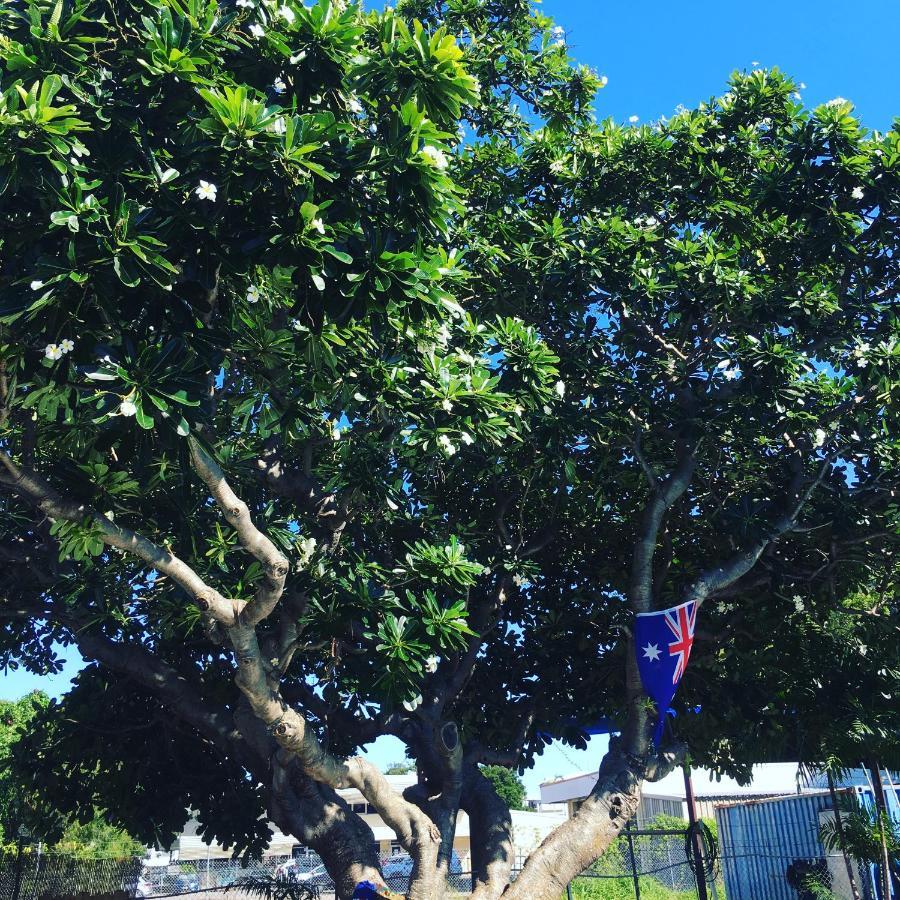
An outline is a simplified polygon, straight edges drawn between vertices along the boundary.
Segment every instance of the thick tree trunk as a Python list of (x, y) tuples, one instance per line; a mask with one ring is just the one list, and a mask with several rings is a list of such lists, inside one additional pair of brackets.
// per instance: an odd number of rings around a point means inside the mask
[(383, 884), (378, 849), (371, 829), (332, 788), (308, 777), (295, 764), (282, 768), (276, 764), (270, 806), (270, 816), (284, 833), (291, 834), (301, 843), (317, 852), (335, 883), (337, 900), (350, 900), (359, 881), (368, 880), (376, 884)]
[(470, 765), (465, 770), (460, 804), (469, 817), (473, 884), (472, 900), (495, 900), (502, 894), (510, 879), (514, 851), (511, 815), (508, 807), (497, 794), (489, 780), (483, 776), (475, 765)]
[[(439, 900), (446, 895), (448, 884), (447, 878), (450, 873), (462, 785), (462, 748), (456, 724), (452, 722), (442, 723), (438, 720), (432, 723), (431, 730), (420, 732), (417, 749), (417, 769), (420, 779), (419, 783), (404, 792), (405, 799), (414, 804), (428, 816), (436, 829), (439, 840), (433, 873), (421, 867), (411, 880), (409, 887), (409, 897), (425, 896), (435, 900)], [(431, 740), (423, 740), (427, 734)]]
[(601, 764), (597, 783), (574, 816), (550, 834), (529, 857), (521, 873), (502, 895), (505, 900), (559, 900), (569, 883), (590, 865), (608, 848), (637, 811), (646, 768), (645, 759), (627, 753), (615, 741)]

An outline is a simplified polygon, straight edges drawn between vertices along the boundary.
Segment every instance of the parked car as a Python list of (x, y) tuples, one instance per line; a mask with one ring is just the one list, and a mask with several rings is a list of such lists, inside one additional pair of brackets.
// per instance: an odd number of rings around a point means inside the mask
[(122, 886), (123, 892), (130, 897), (137, 898), (147, 898), (151, 896), (153, 892), (153, 887), (150, 881), (142, 874), (138, 876), (125, 879)]
[(309, 870), (304, 871), (301, 867), (301, 859), (291, 859), (275, 868), (274, 875), (276, 879), (293, 881), (321, 886), (330, 885), (330, 878), (324, 865), (321, 864)]
[[(385, 879), (394, 878), (407, 878), (412, 874), (413, 862), (408, 853), (400, 853), (389, 857), (382, 862), (382, 874)], [(449, 870), (450, 875), (461, 874), (462, 870), (460, 859), (454, 849), (451, 858)]]
[(195, 873), (186, 873), (182, 872), (175, 876), (174, 882), (175, 892), (178, 893), (199, 892), (200, 888), (200, 881), (199, 876)]

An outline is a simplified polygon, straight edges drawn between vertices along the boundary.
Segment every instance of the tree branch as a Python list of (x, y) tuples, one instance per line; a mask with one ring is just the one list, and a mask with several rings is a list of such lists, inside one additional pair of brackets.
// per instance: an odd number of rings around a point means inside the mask
[(306, 513), (313, 516), (319, 526), (332, 533), (331, 544), (336, 545), (349, 519), (346, 508), (337, 495), (322, 490), (312, 477), (299, 468), (288, 468), (280, 457), (270, 449), (257, 462), (257, 466), (274, 492), (293, 501)]
[(650, 612), (653, 601), (653, 563), (659, 531), (667, 511), (688, 489), (697, 464), (697, 451), (701, 442), (697, 441), (686, 448), (672, 473), (662, 482), (651, 483), (652, 492), (642, 516), (638, 539), (633, 550), (630, 599), (633, 612)]
[(209, 585), (185, 562), (140, 534), (118, 525), (89, 506), (65, 498), (40, 477), (17, 466), (5, 451), (0, 450), (0, 466), (7, 471), (0, 479), (0, 483), (5, 484), (18, 494), (24, 496), (49, 517), (79, 523), (87, 521), (96, 528), (105, 544), (141, 558), (155, 569), (168, 576), (192, 596), (200, 607), (218, 621), (227, 624), (234, 621), (242, 606), (241, 602), (229, 600)]
[(690, 585), (685, 594), (685, 601), (694, 601), (700, 604), (708, 597), (720, 590), (727, 588), (750, 571), (760, 558), (768, 546), (793, 529), (800, 513), (816, 488), (822, 481), (829, 470), (833, 461), (833, 455), (828, 455), (825, 459), (817, 476), (804, 490), (800, 491), (796, 501), (789, 511), (779, 518), (772, 526), (768, 533), (751, 545), (735, 554), (729, 559), (705, 571)]
[(288, 561), (269, 538), (259, 530), (253, 522), (247, 504), (239, 498), (227, 482), (223, 471), (216, 461), (209, 455), (196, 438), (190, 437), (189, 443), (192, 462), (195, 470), (206, 485), (226, 519), (235, 530), (242, 545), (249, 552), (263, 565), (264, 577), (252, 602), (242, 609), (241, 618), (247, 625), (254, 625), (264, 620), (273, 611), (282, 595), (289, 567)]

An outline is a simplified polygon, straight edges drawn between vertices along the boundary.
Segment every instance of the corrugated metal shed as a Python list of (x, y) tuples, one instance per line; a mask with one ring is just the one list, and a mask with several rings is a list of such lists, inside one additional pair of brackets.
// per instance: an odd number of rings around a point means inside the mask
[(798, 860), (824, 860), (824, 851), (818, 836), (820, 811), (832, 807), (829, 792), (816, 792), (766, 800), (748, 801), (716, 807), (715, 813), (718, 830), (722, 868), (728, 900), (796, 900), (797, 892), (789, 884), (787, 874), (789, 866)]

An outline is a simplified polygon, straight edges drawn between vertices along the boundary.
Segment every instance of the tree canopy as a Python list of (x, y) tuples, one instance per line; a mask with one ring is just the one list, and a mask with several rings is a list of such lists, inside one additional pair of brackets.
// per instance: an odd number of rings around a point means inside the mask
[[(748, 730), (787, 753), (797, 745), (767, 729), (767, 710), (779, 709), (826, 737), (814, 709), (823, 689), (786, 690), (822, 665), (812, 644), (824, 633), (864, 661), (860, 675), (888, 680), (867, 629), (893, 627), (896, 597), (883, 589), (865, 617), (854, 599), (881, 575), (892, 589), (898, 528), (898, 325), (896, 305), (900, 130), (869, 135), (843, 99), (806, 111), (790, 78), (776, 70), (734, 74), (724, 95), (641, 129), (592, 119), (600, 77), (569, 59), (564, 31), (520, 0), (409, 1), (379, 13), (340, 3), (179, 0), (26, 0), (0, 18), (0, 211), (0, 534), (3, 661), (51, 671), (67, 644), (94, 662), (18, 747), (44, 790), (68, 786), (71, 812), (107, 805), (144, 840), (175, 831), (196, 808), (206, 836), (258, 853), (269, 838), (263, 812), (323, 855), (342, 896), (379, 871), (369, 829), (335, 791), (357, 787), (414, 856), (409, 898), (438, 897), (459, 808), (470, 814), (476, 897), (554, 898), (632, 816), (643, 779), (661, 776), (689, 737), (692, 757), (732, 769), (752, 762)], [(553, 737), (584, 745), (584, 728), (607, 718), (618, 732), (586, 804), (533, 855), (512, 885), (509, 810), (478, 766), (527, 767)], [(634, 615), (690, 599), (700, 604), (697, 644), (663, 748), (653, 748), (629, 630)], [(421, 783), (400, 797), (356, 750), (384, 733), (402, 738)], [(115, 736), (90, 730), (99, 721), (117, 723)]]

